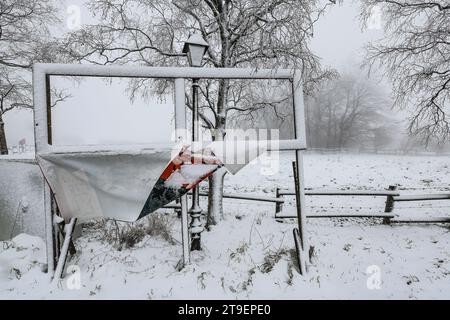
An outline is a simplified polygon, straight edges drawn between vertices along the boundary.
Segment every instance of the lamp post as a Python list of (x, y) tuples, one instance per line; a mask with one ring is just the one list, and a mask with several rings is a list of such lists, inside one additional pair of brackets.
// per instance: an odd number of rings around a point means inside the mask
[[(199, 204), (199, 187), (198, 185), (193, 189), (192, 200), (192, 206), (189, 211), (191, 218), (190, 228), (191, 234), (191, 250), (201, 250), (201, 233), (204, 229), (202, 221), (201, 222), (202, 210)], [(186, 53), (189, 63), (191, 67), (202, 67), (202, 63), (203, 57), (209, 45), (202, 37), (200, 34), (192, 34), (185, 43), (183, 49), (183, 53)], [(192, 86), (192, 142), (199, 141), (199, 122), (198, 89), (198, 78), (194, 78)]]

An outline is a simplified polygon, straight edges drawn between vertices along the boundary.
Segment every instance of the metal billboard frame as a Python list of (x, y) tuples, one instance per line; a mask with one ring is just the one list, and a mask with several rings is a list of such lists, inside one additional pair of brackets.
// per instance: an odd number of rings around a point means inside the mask
[[(52, 130), (50, 86), (51, 87), (51, 76), (73, 76), (98, 77), (172, 79), (174, 83), (175, 130), (186, 130), (185, 80), (194, 78), (205, 79), (268, 79), (289, 80), (292, 86), (294, 121), (294, 139), (286, 140), (280, 140), (276, 146), (271, 145), (267, 150), (276, 151), (292, 150), (296, 152), (296, 165), (295, 173), (299, 187), (297, 212), (300, 243), (296, 243), (297, 248), (300, 244), (299, 261), (299, 266), (302, 273), (306, 270), (304, 258), (307, 250), (305, 225), (306, 217), (304, 202), (303, 157), (302, 151), (306, 150), (305, 114), (304, 107), (302, 76), (301, 71), (290, 69), (257, 69), (223, 68), (163, 67), (131, 66), (106, 66), (102, 65), (37, 63), (33, 65), (34, 124), (36, 155), (54, 153), (82, 153), (96, 151), (119, 151), (126, 152), (127, 147), (107, 146), (102, 146), (100, 150), (90, 146), (52, 146)], [(65, 261), (55, 260), (54, 244), (52, 238), (54, 226), (51, 196), (46, 195), (47, 255), (49, 272), (54, 273), (56, 268), (60, 273)], [(183, 239), (187, 238), (187, 216), (186, 199), (182, 199), (182, 223)], [(187, 244), (183, 242), (183, 264), (189, 263), (189, 257)], [(178, 136), (176, 141), (182, 141), (184, 137)], [(54, 279), (59, 279), (61, 274), (55, 274)], [(144, 149), (147, 147), (144, 143), (140, 148)]]

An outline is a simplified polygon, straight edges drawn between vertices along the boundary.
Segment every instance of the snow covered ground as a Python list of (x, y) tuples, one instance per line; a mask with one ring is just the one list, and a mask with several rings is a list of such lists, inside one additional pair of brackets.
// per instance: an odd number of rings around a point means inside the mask
[[(299, 276), (292, 255), (294, 246), (292, 230), (296, 225), (295, 221), (286, 220), (282, 223), (274, 221), (274, 204), (225, 199), (225, 220), (202, 235), (203, 251), (193, 252), (191, 265), (180, 271), (175, 270), (181, 255), (179, 221), (169, 209), (165, 217), (172, 229), (173, 241), (147, 235), (132, 248), (117, 249), (105, 240), (104, 233), (95, 223), (85, 226), (83, 236), (75, 241), (78, 252), (68, 263), (73, 273), (61, 281), (58, 287), (51, 288), (46, 274), (42, 272), (45, 262), (45, 247), (42, 239), (22, 234), (0, 245), (0, 299), (28, 298), (87, 299), (214, 299), (219, 298), (286, 299), (333, 298), (345, 299), (380, 298), (420, 299), (427, 298), (450, 299), (450, 229), (444, 225), (383, 225), (378, 221), (351, 219), (308, 219), (308, 239), (315, 249), (316, 256), (306, 276)], [(343, 189), (380, 190), (397, 183), (402, 194), (448, 192), (450, 185), (450, 165), (447, 157), (338, 154), (308, 154), (305, 158), (305, 185), (315, 190)], [(293, 188), (291, 162), (294, 157), (290, 154), (281, 154), (279, 173), (268, 175), (267, 166), (250, 165), (235, 176), (227, 176), (225, 190), (230, 193), (274, 195), (274, 187)], [(351, 197), (317, 197), (307, 197), (308, 212), (363, 213), (383, 211), (385, 198)], [(396, 204), (394, 211), (400, 218), (419, 217), (450, 216), (449, 201)], [(294, 198), (286, 198), (283, 214), (294, 215)], [(206, 209), (204, 198), (201, 206)]]

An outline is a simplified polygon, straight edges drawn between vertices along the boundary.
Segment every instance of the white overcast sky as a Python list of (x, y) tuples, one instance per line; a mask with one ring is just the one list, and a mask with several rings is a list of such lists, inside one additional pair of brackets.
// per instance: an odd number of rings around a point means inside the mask
[[(115, 84), (110, 86), (97, 80), (88, 80), (70, 90), (74, 97), (56, 109), (53, 116), (54, 132), (54, 142), (64, 144), (79, 144), (116, 143), (160, 141), (166, 140), (172, 129), (171, 119), (172, 109), (170, 103), (145, 102), (139, 99), (131, 106), (127, 95), (123, 93), (124, 85)], [(344, 4), (331, 7), (316, 25), (314, 37), (311, 46), (315, 53), (322, 59), (322, 63), (342, 71), (353, 70), (358, 67), (362, 59), (364, 45), (369, 41), (382, 37), (382, 31), (374, 29), (362, 31), (358, 16), (357, 1), (346, 0)], [(32, 111), (10, 111), (5, 117), (7, 139), (9, 146), (16, 145), (20, 139), (26, 138), (28, 144), (33, 144)], [(67, 6), (76, 5), (81, 6), (81, 24), (87, 24), (95, 22), (83, 4), (84, 0), (66, 1)], [(62, 13), (68, 16), (67, 12), (63, 9)], [(66, 87), (71, 85), (64, 81)]]

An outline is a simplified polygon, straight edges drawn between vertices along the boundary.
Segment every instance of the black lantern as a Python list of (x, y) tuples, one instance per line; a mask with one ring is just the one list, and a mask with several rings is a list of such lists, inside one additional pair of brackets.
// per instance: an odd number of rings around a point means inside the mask
[(183, 53), (187, 53), (188, 60), (191, 67), (201, 67), (202, 63), (203, 57), (209, 45), (203, 38), (201, 35), (196, 33), (196, 34), (191, 35), (184, 45), (183, 49)]

